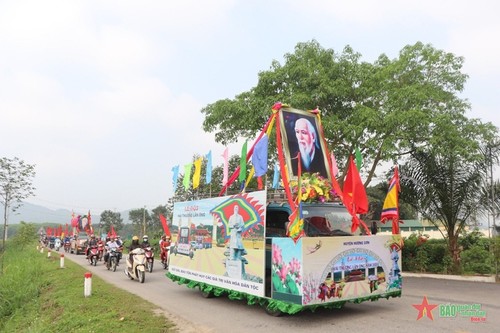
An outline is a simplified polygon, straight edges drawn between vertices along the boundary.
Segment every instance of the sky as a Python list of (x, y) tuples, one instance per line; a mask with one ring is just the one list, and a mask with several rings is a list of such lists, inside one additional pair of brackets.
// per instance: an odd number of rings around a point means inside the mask
[[(500, 45), (497, 41), (500, 34), (500, 2), (490, 0), (418, 1), (379, 0), (343, 1), (332, 0), (284, 1), (189, 0), (175, 1), (33, 1), (1, 0), (0, 5), (0, 157), (17, 157), (35, 166), (35, 196), (26, 201), (54, 209), (65, 209), (98, 214), (105, 210), (120, 211), (145, 207), (149, 210), (166, 203), (172, 195), (172, 166), (190, 163), (195, 154), (204, 155), (211, 151), (214, 165), (220, 165), (225, 147), (214, 141), (214, 134), (202, 131), (203, 114), (199, 111), (207, 105), (222, 99), (229, 99), (256, 86), (259, 72), (269, 69), (274, 59), (284, 64), (284, 54), (293, 52), (297, 43), (315, 40), (323, 47), (339, 53), (348, 45), (361, 54), (363, 61), (374, 62), (382, 53), (394, 60), (404, 46), (421, 42), (465, 58), (462, 71), (470, 76), (462, 96), (473, 104), (468, 116), (500, 126), (500, 117), (494, 97), (500, 90)], [(240, 154), (241, 145), (229, 145), (229, 155)]]

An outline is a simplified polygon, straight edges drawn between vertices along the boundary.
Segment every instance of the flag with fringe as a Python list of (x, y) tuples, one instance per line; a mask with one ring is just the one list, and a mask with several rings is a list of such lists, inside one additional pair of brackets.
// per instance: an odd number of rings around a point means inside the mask
[(394, 174), (389, 184), (389, 189), (382, 208), (381, 218), (381, 222), (384, 223), (387, 221), (392, 221), (392, 234), (400, 234), (399, 225), (400, 222), (399, 217), (399, 195), (400, 189), (398, 168), (397, 165), (394, 169)]

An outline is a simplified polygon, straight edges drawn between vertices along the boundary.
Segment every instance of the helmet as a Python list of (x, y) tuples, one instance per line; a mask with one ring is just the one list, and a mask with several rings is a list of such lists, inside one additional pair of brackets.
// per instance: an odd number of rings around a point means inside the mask
[(92, 238), (95, 238), (95, 235), (93, 234), (92, 233), (90, 237)]
[(149, 236), (145, 235), (144, 234), (143, 239), (148, 239), (148, 237)]
[(138, 236), (133, 236), (132, 240), (138, 241), (139, 240)]

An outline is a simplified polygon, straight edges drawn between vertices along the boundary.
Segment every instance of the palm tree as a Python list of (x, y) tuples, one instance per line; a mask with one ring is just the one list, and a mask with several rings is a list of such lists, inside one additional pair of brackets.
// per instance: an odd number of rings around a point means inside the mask
[(431, 150), (417, 150), (412, 153), (410, 160), (401, 169), (401, 182), (405, 189), (401, 194), (401, 199), (412, 204), (423, 216), (441, 230), (441, 225), (444, 229), (443, 236), (448, 241), (448, 249), (453, 261), (453, 271), (457, 274), (460, 270), (460, 253), (458, 239), (471, 217), (475, 216), (486, 209), (482, 201), (481, 189), (486, 176), (485, 159), (465, 159), (458, 155), (452, 150), (448, 150), (448, 154)]

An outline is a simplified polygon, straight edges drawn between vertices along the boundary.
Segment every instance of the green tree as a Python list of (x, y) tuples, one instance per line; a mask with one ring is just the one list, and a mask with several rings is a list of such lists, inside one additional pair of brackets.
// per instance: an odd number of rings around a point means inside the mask
[(134, 234), (138, 235), (142, 235), (146, 234), (152, 225), (152, 219), (150, 214), (148, 210), (144, 207), (139, 209), (129, 210), (129, 218), (132, 222)]
[(27, 223), (22, 221), (19, 227), (14, 239), (15, 243), (19, 245), (23, 248), (27, 245), (30, 245), (37, 237), (37, 233), (36, 235), (37, 230), (36, 226), (32, 223)]
[(457, 273), (460, 269), (460, 252), (458, 238), (471, 218), (487, 209), (482, 201), (481, 190), (485, 178), (486, 162), (481, 148), (495, 136), (497, 132), (496, 128), (490, 124), (483, 124), (477, 120), (470, 120), (458, 113), (451, 113), (434, 118), (434, 131), (440, 135), (430, 135), (428, 145), (415, 148), (412, 152), (411, 157), (406, 164), (401, 167), (401, 181), (405, 188), (401, 193), (401, 198), (407, 202), (412, 203), (424, 218), (432, 222), (435, 226), (444, 228), (443, 237), (448, 241), (448, 249), (453, 261), (453, 272)]
[(114, 212), (110, 210), (106, 210), (101, 213), (100, 218), (100, 222), (102, 225), (104, 232), (108, 233), (111, 229), (112, 225), (117, 235), (119, 232), (123, 227), (123, 219), (121, 218), (121, 214), (118, 212)]
[(168, 223), (171, 223), (169, 217), (170, 215), (171, 217), (171, 212), (167, 207), (167, 205), (160, 205), (158, 206), (152, 210), (152, 216), (151, 214), (152, 222), (152, 229), (153, 233), (152, 234), (159, 238), (159, 236), (160, 236), (164, 233), (162, 224), (160, 218), (160, 214), (166, 217)]
[(201, 110), (204, 115), (203, 129), (208, 132), (215, 132), (216, 141), (225, 144), (244, 138), (253, 138), (270, 115), (270, 107), (278, 100), (300, 109), (311, 109), (316, 107), (320, 108), (326, 140), (330, 150), (334, 151), (341, 170), (340, 180), (344, 180), (348, 157), (359, 146), (364, 158), (363, 170), (367, 175), (365, 186), (370, 183), (378, 166), (384, 161), (393, 161), (395, 157), (405, 155), (415, 146), (426, 144), (430, 135), (441, 135), (433, 131), (434, 125), (433, 121), (437, 116), (448, 113), (464, 113), (469, 107), (468, 102), (457, 97), (463, 89), (467, 76), (461, 72), (463, 59), (419, 42), (403, 48), (396, 59), (389, 59), (384, 53), (373, 63), (361, 62), (361, 55), (348, 46), (339, 54), (332, 49), (325, 49), (316, 40), (304, 43), (298, 43), (294, 53), (285, 53), (283, 65), (274, 59), (269, 70), (258, 73), (258, 85), (236, 96), (233, 100), (225, 99), (206, 106)]
[(0, 203), (2, 204), (4, 211), (4, 217), (3, 240), (2, 247), (4, 249), (7, 236), (8, 224), (8, 215), (9, 211), (15, 212), (22, 204), (22, 200), (34, 195), (35, 188), (32, 184), (32, 180), (35, 176), (35, 166), (28, 164), (16, 157), (12, 159), (6, 158), (0, 158)]

